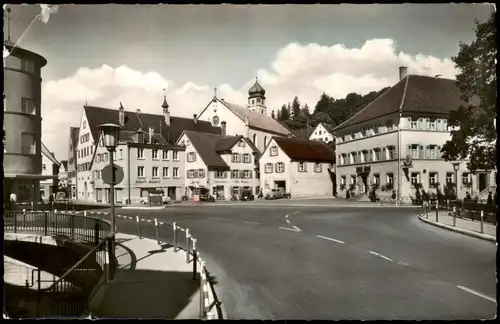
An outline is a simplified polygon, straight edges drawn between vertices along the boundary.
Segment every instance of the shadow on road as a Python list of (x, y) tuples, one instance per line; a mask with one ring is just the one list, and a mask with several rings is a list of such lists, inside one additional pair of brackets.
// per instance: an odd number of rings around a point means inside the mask
[(190, 303), (199, 288), (199, 280), (193, 280), (191, 272), (170, 272), (147, 270), (127, 269), (121, 271), (117, 274), (116, 278), (108, 287), (101, 304), (93, 313), (97, 318), (138, 318), (145, 319), (150, 318), (175, 319), (180, 312)]

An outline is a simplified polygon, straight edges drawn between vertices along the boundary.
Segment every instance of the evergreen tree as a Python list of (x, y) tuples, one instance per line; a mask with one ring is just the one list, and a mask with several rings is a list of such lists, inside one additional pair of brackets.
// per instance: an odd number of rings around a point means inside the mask
[(290, 117), (288, 109), (286, 105), (283, 105), (280, 109), (278, 113), (278, 120), (281, 121), (285, 121), (289, 120), (289, 116)]
[(275, 112), (276, 111), (272, 110), (271, 117), (274, 119), (276, 119)]
[(293, 119), (299, 118), (299, 117), (301, 114), (301, 109), (300, 102), (297, 96), (296, 95), (293, 99), (291, 107), (291, 115)]

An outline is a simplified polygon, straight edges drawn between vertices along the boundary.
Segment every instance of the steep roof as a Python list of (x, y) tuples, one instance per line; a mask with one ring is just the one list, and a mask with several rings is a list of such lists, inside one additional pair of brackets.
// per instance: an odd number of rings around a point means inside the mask
[(447, 114), (465, 104), (461, 99), (461, 93), (454, 80), (417, 75), (409, 75), (401, 80), (353, 116), (335, 128), (337, 130), (360, 123), (379, 117), (399, 112), (400, 108), (403, 113)]
[[(220, 128), (212, 126), (210, 122), (198, 120), (196, 122), (192, 119), (188, 118), (174, 117), (170, 117), (170, 126), (166, 126), (163, 114), (152, 114), (139, 112), (125, 111), (125, 125), (121, 130), (135, 132), (140, 128), (147, 133), (152, 126), (155, 134), (161, 134), (169, 144), (174, 144), (184, 130), (190, 130), (215, 134), (220, 134)], [(98, 124), (111, 123), (119, 124), (119, 114), (118, 110), (92, 106), (84, 106), (89, 126), (91, 130), (93, 138), (97, 141), (99, 134)]]
[(335, 163), (335, 152), (326, 144), (320, 141), (314, 141), (296, 138), (274, 137), (273, 138), (276, 143), (292, 161), (316, 162)]
[(59, 165), (61, 164), (55, 157), (52, 152), (50, 152), (46, 146), (45, 146), (42, 141), (41, 146), (41, 150), (42, 154), (46, 156), (53, 164)]
[(309, 127), (310, 128), (306, 128), (295, 130), (294, 133), (298, 138), (305, 139), (309, 139), (310, 135), (311, 135), (315, 128)]
[(216, 99), (225, 106), (231, 111), (239, 118), (244, 121), (248, 115), (249, 125), (250, 127), (259, 129), (273, 133), (277, 135), (287, 135), (291, 133), (290, 131), (277, 121), (271, 117), (238, 105), (228, 102), (224, 100)]
[(68, 161), (66, 160), (62, 160), (61, 162), (63, 166), (65, 171), (68, 171)]
[(185, 133), (207, 167), (211, 169), (215, 169), (223, 171), (226, 171), (230, 169), (219, 153), (232, 149), (240, 140), (245, 139), (247, 143), (251, 146), (254, 152), (258, 152), (255, 146), (247, 139), (242, 136), (224, 136), (215, 134), (187, 131)]

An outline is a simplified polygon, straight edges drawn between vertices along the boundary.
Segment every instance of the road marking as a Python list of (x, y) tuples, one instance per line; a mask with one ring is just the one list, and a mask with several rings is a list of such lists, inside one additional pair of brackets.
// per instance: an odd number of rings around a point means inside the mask
[(315, 235), (319, 238), (321, 238), (327, 240), (333, 241), (341, 244), (345, 244), (345, 242), (331, 238), (319, 235)]
[(373, 255), (375, 255), (387, 260), (392, 262), (394, 261), (390, 258), (385, 256), (373, 251), (368, 252)]
[(397, 264), (400, 265), (405, 266), (409, 266), (409, 264), (405, 262), (401, 261), (398, 261)]
[(260, 223), (248, 221), (244, 221), (244, 223), (250, 224), (259, 225)]
[(227, 219), (215, 217), (212, 217), (212, 219), (221, 220), (225, 221)]
[(301, 232), (301, 231), (298, 227), (294, 226), (293, 227), (295, 228), (291, 229), (293, 228), (280, 227), (278, 228), (291, 231), (296, 232)]
[(284, 216), (286, 217), (284, 218), (288, 219), (289, 216), (292, 215), (302, 212), (300, 211), (295, 211), (297, 212), (293, 212)]
[(490, 301), (496, 304), (497, 303), (495, 299), (491, 297), (475, 291), (466, 287), (458, 285), (457, 288), (461, 289), (472, 294)]
[(286, 219), (286, 221), (289, 225), (291, 223), (290, 220)]
[(128, 215), (128, 219), (133, 220), (133, 217), (129, 216)]
[(148, 219), (147, 222), (150, 223), (153, 221)]
[(164, 223), (163, 222), (159, 222), (160, 225), (164, 225)]

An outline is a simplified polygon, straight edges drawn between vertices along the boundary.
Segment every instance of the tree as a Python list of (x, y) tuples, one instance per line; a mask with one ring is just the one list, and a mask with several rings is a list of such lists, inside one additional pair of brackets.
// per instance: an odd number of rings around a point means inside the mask
[(330, 108), (330, 105), (333, 100), (334, 99), (330, 97), (325, 93), (323, 93), (320, 98), (320, 99), (317, 103), (314, 110), (314, 115), (318, 113), (328, 113)]
[(290, 117), (289, 112), (289, 111), (286, 105), (283, 105), (279, 111), (278, 114), (278, 120), (280, 121), (284, 121), (289, 120)]
[(448, 125), (452, 127), (451, 139), (446, 142), (441, 151), (445, 160), (450, 161), (462, 159), (468, 160), (467, 167), (472, 172), (482, 169), (491, 170), (496, 167), (496, 128), (492, 121), (496, 119), (496, 25), (494, 12), (486, 22), (476, 22), (475, 30), (476, 38), (471, 44), (460, 43), (460, 48), (458, 56), (451, 58), (460, 72), (457, 76), (457, 85), (462, 93), (462, 100), (466, 103), (458, 109), (449, 114)]
[(293, 99), (291, 106), (291, 115), (293, 119), (294, 119), (298, 118), (301, 114), (301, 107), (300, 102), (297, 96), (296, 95)]
[(272, 109), (271, 116), (273, 119), (276, 119), (275, 111), (273, 110)]

